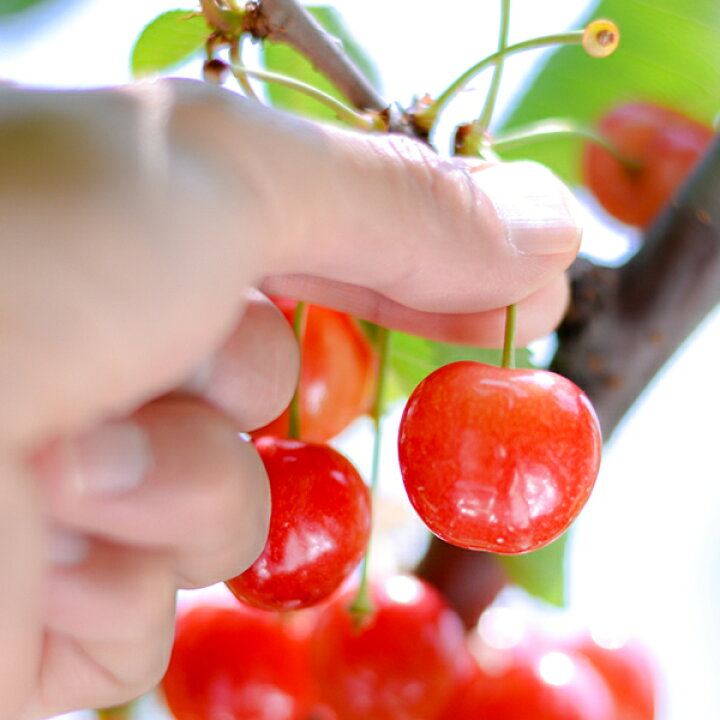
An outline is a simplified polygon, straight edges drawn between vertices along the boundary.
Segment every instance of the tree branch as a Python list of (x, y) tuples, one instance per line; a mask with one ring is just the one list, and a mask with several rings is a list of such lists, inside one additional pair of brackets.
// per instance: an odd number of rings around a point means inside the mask
[(248, 5), (244, 28), (256, 38), (286, 43), (302, 54), (321, 72), (327, 76), (355, 107), (362, 110), (385, 111), (389, 106), (343, 49), (342, 42), (323, 29), (311, 14), (295, 0), (262, 0)]

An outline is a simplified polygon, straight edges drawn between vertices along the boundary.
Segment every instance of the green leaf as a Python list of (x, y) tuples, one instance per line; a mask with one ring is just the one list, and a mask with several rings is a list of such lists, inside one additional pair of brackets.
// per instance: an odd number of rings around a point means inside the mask
[[(391, 334), (389, 365), (390, 379), (388, 401), (409, 396), (417, 385), (429, 374), (443, 365), (460, 360), (472, 360), (494, 365), (501, 365), (502, 350), (480, 348), (432, 341), (422, 338), (397, 332)], [(516, 367), (533, 367), (530, 358), (530, 351), (519, 348), (516, 352)]]
[(510, 556), (501, 555), (497, 556), (506, 571), (511, 582), (521, 587), (531, 594), (549, 603), (562, 607), (566, 603), (565, 580), (565, 557), (568, 533), (566, 532), (556, 540), (543, 548), (527, 554)]
[(39, 5), (47, 0), (0, 0), (0, 16), (17, 12), (24, 10), (34, 5)]
[[(264, 42), (262, 48), (262, 62), (268, 70), (294, 78), (325, 92), (341, 100), (347, 100), (327, 77), (317, 71), (306, 58), (288, 45)], [(321, 6), (307, 8), (324, 28), (341, 41), (346, 52), (376, 87), (379, 85), (378, 76), (371, 60), (352, 37), (335, 8)], [(299, 115), (325, 121), (337, 121), (335, 114), (328, 108), (302, 93), (270, 83), (266, 86), (268, 99), (273, 106), (284, 109)]]
[(158, 73), (172, 68), (186, 61), (203, 48), (209, 34), (210, 29), (204, 18), (192, 10), (172, 10), (158, 16), (143, 29), (136, 42), (131, 54), (131, 68), (133, 76), (137, 78)]
[[(586, 19), (609, 18), (620, 27), (620, 45), (614, 54), (604, 59), (591, 58), (579, 47), (565, 47), (553, 54), (530, 84), (506, 122), (505, 130), (543, 119), (556, 117), (571, 118), (591, 125), (610, 107), (632, 100), (647, 100), (673, 107), (710, 124), (720, 105), (720, 1), (712, 0), (602, 0)], [(579, 181), (580, 141), (563, 138), (543, 141), (504, 153), (506, 159), (530, 158), (546, 164), (570, 183)]]

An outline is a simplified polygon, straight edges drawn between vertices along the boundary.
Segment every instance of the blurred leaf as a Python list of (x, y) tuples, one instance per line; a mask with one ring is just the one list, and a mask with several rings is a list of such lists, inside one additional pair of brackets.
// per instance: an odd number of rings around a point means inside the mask
[(210, 31), (209, 27), (204, 18), (192, 10), (183, 10), (179, 9), (166, 12), (157, 17), (144, 28), (136, 41), (131, 57), (131, 73), (137, 78), (167, 70), (184, 62), (203, 48)]
[(521, 587), (534, 596), (554, 605), (561, 606), (565, 605), (565, 556), (568, 534), (566, 531), (560, 538), (543, 548), (527, 554), (510, 556), (497, 555), (499, 560), (513, 583)]
[[(316, 71), (306, 58), (288, 45), (270, 43), (266, 41), (262, 47), (263, 64), (268, 70), (297, 79), (342, 100), (347, 100), (326, 76)], [(307, 8), (324, 28), (341, 41), (347, 54), (365, 74), (375, 87), (379, 85), (378, 75), (371, 60), (353, 38), (336, 10), (331, 7), (320, 6)], [(266, 87), (268, 98), (273, 106), (287, 110), (299, 115), (325, 121), (337, 121), (335, 114), (329, 109), (308, 96), (293, 90), (269, 83)]]
[(40, 4), (46, 0), (0, 0), (0, 16), (3, 15), (15, 13), (35, 5)]
[[(419, 383), (429, 374), (443, 365), (460, 360), (472, 360), (498, 366), (501, 362), (502, 350), (481, 348), (436, 342), (394, 331), (391, 337), (389, 367), (390, 377), (388, 401), (408, 397)], [(530, 358), (530, 351), (519, 348), (516, 352), (516, 367), (533, 367)]]
[[(619, 48), (607, 59), (595, 59), (587, 56), (580, 47), (565, 47), (553, 54), (533, 80), (505, 123), (505, 130), (551, 117), (571, 118), (592, 124), (610, 107), (632, 100), (648, 100), (678, 109), (709, 124), (720, 107), (720, 1), (709, 0), (602, 0), (586, 19), (609, 18), (619, 26), (621, 35)], [(569, 182), (578, 182), (580, 141), (554, 138), (502, 154), (506, 159), (531, 158), (547, 165)]]

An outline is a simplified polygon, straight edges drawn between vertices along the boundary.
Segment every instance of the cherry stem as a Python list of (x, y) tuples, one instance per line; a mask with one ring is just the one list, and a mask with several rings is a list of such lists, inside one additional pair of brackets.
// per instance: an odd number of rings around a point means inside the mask
[(469, 81), (486, 68), (513, 54), (528, 50), (555, 45), (563, 45), (582, 44), (584, 30), (572, 31), (535, 38), (511, 45), (484, 58), (470, 68), (453, 82), (438, 98), (430, 107), (416, 116), (415, 123), (425, 131), (429, 133), (434, 125), (438, 115)]
[(128, 720), (131, 718), (133, 709), (133, 702), (117, 706), (99, 709), (95, 711), (98, 720)]
[(604, 148), (628, 168), (634, 168), (637, 164), (620, 152), (609, 140), (590, 128), (570, 120), (556, 119), (549, 119), (527, 125), (506, 134), (499, 135), (492, 139), (490, 146), (493, 150), (501, 152), (524, 146), (539, 141), (556, 137), (576, 137), (591, 141)]
[[(231, 42), (229, 55), (232, 64), (236, 66), (242, 66), (241, 51), (241, 44), (245, 36), (241, 36), (240, 38), (236, 38)], [(247, 97), (259, 101), (259, 99), (250, 82), (247, 75), (243, 75), (233, 74)]]
[[(379, 327), (377, 339), (378, 361), (377, 383), (371, 415), (374, 433), (370, 486), (371, 498), (376, 498), (379, 481), (382, 438), (382, 420), (384, 412), (384, 397), (389, 365), (390, 347), (390, 332), (387, 328)], [(360, 624), (366, 617), (372, 613), (374, 608), (370, 594), (369, 583), (369, 568), (370, 544), (369, 542), (362, 563), (360, 583), (355, 597), (350, 607), (350, 612), (356, 623)]]
[(314, 99), (334, 112), (339, 119), (359, 129), (366, 130), (380, 129), (380, 121), (368, 114), (359, 113), (330, 95), (312, 86), (287, 76), (266, 71), (250, 69), (234, 62), (229, 66), (233, 74), (239, 80), (246, 77), (250, 77), (292, 89)]
[(504, 342), (503, 347), (502, 360), (501, 364), (503, 368), (511, 369), (515, 367), (515, 334), (516, 328), (517, 304), (512, 304), (506, 307), (505, 327)]
[[(490, 87), (486, 97), (484, 106), (478, 118), (478, 123), (481, 128), (486, 129), (489, 127), (498, 96), (504, 63), (504, 55), (496, 62)], [(501, 18), (498, 43), (498, 53), (504, 52), (507, 47), (509, 29), (510, 13), (510, 0), (502, 0), (501, 11)]]
[[(288, 437), (292, 439), (299, 439), (301, 431), (300, 408), (300, 379), (298, 383), (289, 408), (289, 418)], [(293, 330), (299, 346), (301, 350), (301, 365), (302, 363), (302, 343), (304, 332), (306, 313), (306, 305), (303, 301), (298, 301), (293, 316)]]

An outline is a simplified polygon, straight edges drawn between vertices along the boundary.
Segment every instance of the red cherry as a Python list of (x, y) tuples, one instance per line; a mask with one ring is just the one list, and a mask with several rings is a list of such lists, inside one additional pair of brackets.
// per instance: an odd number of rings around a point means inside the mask
[[(310, 304), (307, 308), (301, 349), (300, 402), (300, 426), (302, 439), (312, 442), (325, 442), (338, 434), (357, 418), (370, 409), (376, 371), (375, 355), (367, 338), (354, 319), (343, 313)], [(289, 425), (289, 409), (267, 426), (253, 432), (253, 436), (271, 435), (287, 437)], [(272, 298), (292, 325), (297, 301), (284, 298)]]
[(370, 531), (370, 492), (361, 477), (349, 460), (329, 446), (267, 436), (254, 441), (269, 476), (272, 508), (268, 540), (262, 554), (248, 570), (227, 582), (228, 587), (241, 600), (254, 606), (270, 610), (291, 610), (314, 605), (330, 596), (357, 566), (365, 551)]
[(525, 645), (503, 650), (493, 650), (476, 666), (472, 679), (457, 692), (438, 720), (575, 720), (619, 720), (609, 690), (601, 677), (587, 661), (559, 651)]
[(618, 711), (618, 717), (624, 720), (654, 720), (656, 709), (657, 683), (658, 674), (654, 661), (646, 648), (632, 638), (619, 645), (606, 646), (599, 644), (588, 634), (575, 640), (569, 647), (571, 652), (589, 661), (605, 680), (615, 700)]
[(395, 576), (372, 585), (371, 591), (375, 612), (358, 628), (347, 610), (353, 598), (352, 592), (338, 596), (321, 614), (310, 642), (311, 658), (321, 698), (344, 720), (432, 720), (446, 703), (459, 682), (463, 681), (470, 669), (470, 660), (460, 620), (434, 589), (416, 578), (408, 576)]
[(587, 501), (599, 470), (601, 443), (598, 421), (587, 397), (577, 386), (562, 376), (542, 370), (508, 369), (463, 360), (443, 367), (430, 374), (412, 393), (401, 420), (399, 438), (399, 459), (405, 486), (413, 506), (429, 528), (443, 540), (462, 547), (512, 554), (541, 548), (564, 532)]
[(602, 205), (610, 214), (628, 224), (645, 228), (679, 188), (710, 143), (714, 134), (712, 129), (676, 111), (647, 102), (636, 102), (619, 106), (606, 114), (599, 123), (599, 131), (633, 166), (625, 165), (606, 149), (595, 143), (589, 143), (585, 149), (582, 163), (584, 180)]
[(175, 640), (169, 666), (160, 686), (170, 711), (178, 720), (306, 720), (312, 702), (310, 697), (311, 679), (307, 662), (306, 645), (292, 634), (291, 627), (275, 615), (237, 605), (233, 607), (217, 606), (197, 606), (180, 615), (177, 621)]

